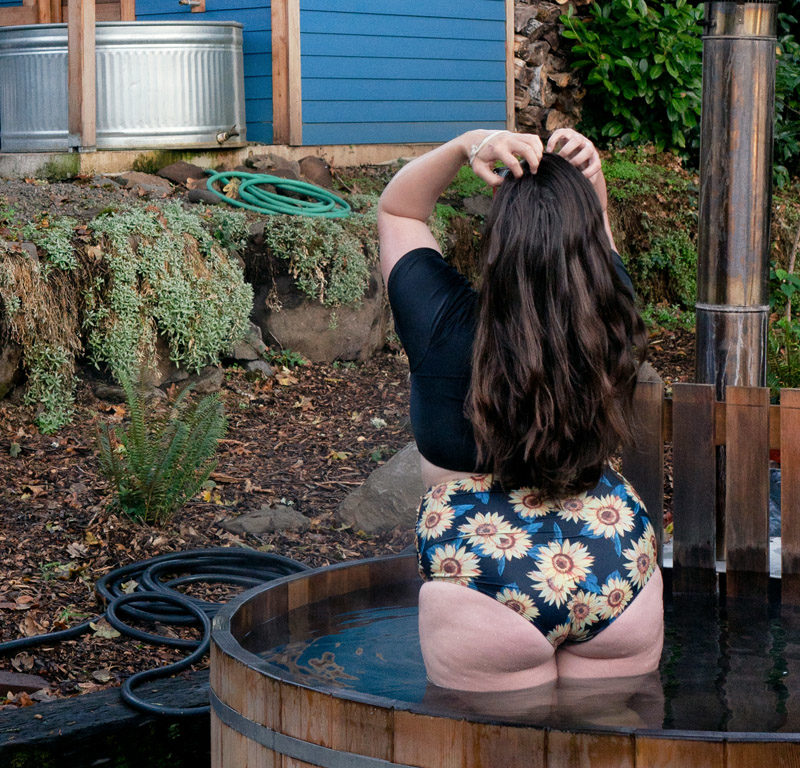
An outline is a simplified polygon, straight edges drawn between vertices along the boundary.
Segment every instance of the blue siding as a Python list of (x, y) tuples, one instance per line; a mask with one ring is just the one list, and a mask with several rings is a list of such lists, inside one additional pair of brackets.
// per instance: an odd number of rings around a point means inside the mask
[[(179, 6), (176, 0), (136, 0), (136, 16), (137, 20), (158, 21), (174, 20), (191, 21), (234, 21), (243, 24), (243, 59), (247, 140), (272, 143), (273, 123), (271, 71), (271, 29), (270, 0), (206, 0), (206, 13), (192, 14), (188, 6)], [(0, 0), (1, 5), (8, 0)]]
[(464, 130), (476, 127), (505, 128), (505, 0), (391, 0), (300, 0), (304, 144), (331, 143), (435, 142), (445, 140)]

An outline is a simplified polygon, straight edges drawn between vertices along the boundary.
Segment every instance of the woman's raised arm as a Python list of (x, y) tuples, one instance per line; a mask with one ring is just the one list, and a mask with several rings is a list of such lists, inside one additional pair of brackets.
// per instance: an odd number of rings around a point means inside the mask
[(381, 196), (378, 211), (378, 226), (382, 272), (386, 281), (397, 261), (407, 252), (418, 247), (439, 248), (426, 222), (434, 209), (437, 200), (456, 175), (464, 162), (470, 162), (476, 174), (491, 186), (497, 186), (503, 180), (492, 171), (497, 161), (507, 166), (516, 177), (522, 174), (520, 159), (525, 160), (534, 171), (537, 167), (543, 151), (541, 140), (536, 136), (505, 131), (474, 130), (461, 135), (407, 164), (391, 180)]

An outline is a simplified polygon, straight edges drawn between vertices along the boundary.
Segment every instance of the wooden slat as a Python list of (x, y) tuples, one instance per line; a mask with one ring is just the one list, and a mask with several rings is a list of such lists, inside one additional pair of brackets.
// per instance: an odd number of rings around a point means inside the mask
[(136, 17), (135, 8), (135, 0), (120, 0), (120, 21), (134, 21)]
[(635, 420), (633, 444), (623, 451), (622, 460), (623, 472), (626, 478), (636, 490), (644, 502), (648, 516), (653, 525), (657, 540), (659, 566), (662, 563), (663, 522), (664, 450), (661, 438), (662, 428), (663, 382), (656, 375), (653, 380), (640, 380), (637, 386), (634, 405)]
[(62, 23), (63, 19), (62, 5), (61, 0), (50, 0), (50, 11), (51, 19), (52, 23)]
[(629, 736), (607, 734), (573, 733), (558, 731), (549, 731), (547, 741), (547, 768), (633, 768), (636, 764), (634, 739)]
[(96, 118), (95, 5), (94, 0), (68, 0), (68, 101), (70, 145), (84, 149), (94, 149), (96, 142)]
[(717, 742), (685, 741), (674, 739), (636, 737), (636, 760), (635, 764), (637, 768), (726, 768), (725, 759), (725, 744), (721, 741)]
[(714, 419), (715, 411), (715, 390), (713, 385), (701, 384), (674, 384), (672, 408), (674, 553), (673, 592), (716, 592), (715, 534), (716, 460)]
[(52, 14), (50, 0), (34, 0), (30, 3), (26, 2), (25, 4), (35, 5), (37, 13), (37, 23), (42, 24), (47, 24), (52, 22)]
[(424, 768), (465, 768), (469, 746), (464, 741), (463, 722), (445, 717), (433, 717), (396, 709), (394, 716), (394, 762)]
[(733, 597), (752, 597), (766, 601), (769, 570), (768, 508), (769, 416), (769, 389), (754, 387), (727, 387), (726, 430), (727, 434), (725, 515), (726, 523), (726, 574), (727, 594)]
[(514, 60), (514, 42), (515, 32), (514, 28), (515, 0), (505, 0), (505, 30), (506, 34), (505, 49), (506, 62), (505, 69), (506, 109), (506, 128), (513, 131), (516, 127)]
[(300, 15), (299, 0), (280, 0), (271, 4), (273, 111), (273, 141), (278, 144), (283, 143), (298, 145), (302, 144), (302, 89), (300, 47)]
[(18, 7), (6, 7), (0, 8), (0, 26), (28, 25), (37, 23), (38, 14), (36, 7), (26, 6)]
[(760, 768), (765, 765), (774, 768), (800, 768), (800, 746), (795, 742), (778, 743), (762, 742), (740, 743), (728, 742), (726, 752), (726, 768)]
[(781, 394), (780, 412), (781, 416), (781, 537), (782, 559), (781, 592), (782, 603), (800, 604), (800, 389), (782, 389)]

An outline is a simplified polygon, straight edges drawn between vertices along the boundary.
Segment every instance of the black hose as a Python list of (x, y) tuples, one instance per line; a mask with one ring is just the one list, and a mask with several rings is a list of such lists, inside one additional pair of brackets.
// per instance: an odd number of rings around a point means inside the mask
[[(187, 596), (175, 588), (181, 585), (199, 582), (237, 585), (250, 588), (280, 577), (308, 570), (308, 566), (283, 556), (238, 548), (213, 548), (167, 554), (127, 565), (111, 571), (96, 582), (96, 592), (106, 607), (106, 612), (65, 630), (0, 643), (0, 655), (74, 638), (91, 631), (91, 625), (103, 618), (120, 633), (143, 642), (193, 650), (188, 656), (169, 665), (136, 673), (123, 682), (121, 693), (123, 700), (131, 706), (147, 713), (179, 716), (208, 713), (209, 706), (177, 707), (146, 702), (133, 693), (133, 688), (149, 680), (174, 674), (199, 661), (206, 653), (210, 643), (211, 621), (221, 604)], [(182, 639), (146, 632), (130, 626), (127, 622), (132, 621), (178, 625), (200, 625), (203, 636), (198, 640)], [(136, 585), (132, 593), (129, 586), (133, 581)]]

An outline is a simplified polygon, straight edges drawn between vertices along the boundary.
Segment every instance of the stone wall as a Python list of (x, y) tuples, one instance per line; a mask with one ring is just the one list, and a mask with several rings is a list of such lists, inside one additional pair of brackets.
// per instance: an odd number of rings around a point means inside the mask
[[(570, 67), (570, 41), (562, 38), (559, 17), (567, 11), (570, 2), (549, 2), (545, 0), (515, 0), (515, 37), (514, 44), (515, 60), (515, 106), (517, 129), (546, 136), (558, 128), (575, 126), (581, 115), (581, 103), (586, 91)], [(590, 0), (570, 0), (577, 14), (583, 15)]]

